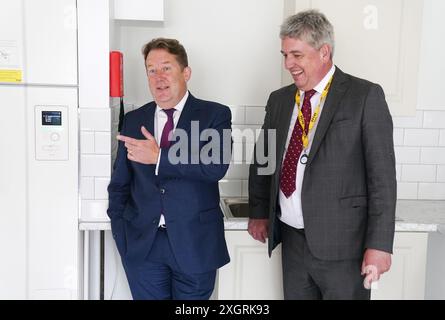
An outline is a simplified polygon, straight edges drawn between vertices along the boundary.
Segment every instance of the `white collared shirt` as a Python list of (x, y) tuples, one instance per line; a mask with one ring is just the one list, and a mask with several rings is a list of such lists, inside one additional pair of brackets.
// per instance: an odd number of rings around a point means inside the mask
[[(154, 117), (154, 137), (158, 145), (160, 145), (160, 141), (162, 136), (162, 132), (165, 125), (168, 119), (167, 115), (157, 104)], [(185, 95), (178, 104), (174, 107), (175, 111), (173, 114), (174, 130), (179, 122), (179, 119), (189, 95), (189, 91), (186, 91)], [(156, 165), (155, 174), (158, 175), (159, 169), (159, 165), (162, 149), (159, 154), (157, 163)], [(159, 225), (165, 224), (165, 217), (161, 214)]]
[[(155, 112), (154, 131), (154, 136), (159, 146), (162, 135), (162, 132), (168, 118), (167, 114), (164, 112), (162, 108), (157, 105), (156, 108)], [(175, 129), (176, 127), (178, 122), (181, 114), (189, 95), (188, 91), (187, 90), (184, 96), (178, 104), (174, 107), (175, 111), (173, 115), (174, 127)]]
[[(316, 122), (309, 134), (309, 144), (307, 149), (301, 153), (297, 166), (296, 179), (296, 190), (288, 199), (283, 193), (280, 188), (279, 193), (279, 202), (281, 210), (281, 215), (280, 220), (288, 225), (298, 229), (304, 229), (304, 224), (301, 200), (301, 191), (305, 169), (306, 165), (301, 164), (300, 159), (306, 153), (308, 156), (312, 145), (313, 140), (324, 105), (325, 100), (320, 107), (320, 113)], [(333, 65), (326, 75), (314, 89), (316, 92), (311, 99), (311, 111), (313, 116), (313, 114), (320, 101), (322, 93), (335, 71), (335, 65)], [(286, 148), (284, 152), (283, 163), (285, 157), (292, 133), (298, 117), (298, 106), (295, 105), (291, 120), (286, 143)], [(301, 101), (303, 101), (304, 95), (304, 91), (300, 90), (300, 94), (302, 98)]]

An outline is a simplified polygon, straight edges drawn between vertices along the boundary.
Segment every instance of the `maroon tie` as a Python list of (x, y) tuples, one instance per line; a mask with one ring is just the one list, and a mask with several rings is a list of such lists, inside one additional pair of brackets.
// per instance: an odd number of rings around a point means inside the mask
[[(296, 174), (298, 161), (303, 150), (302, 133), (302, 128), (297, 117), (296, 123), (295, 124), (282, 167), (280, 181), (280, 188), (287, 199), (296, 191)], [(306, 92), (305, 91), (303, 103), (301, 110), (305, 121), (305, 131), (307, 135), (309, 130), (308, 130), (311, 117), (311, 107), (310, 98), (317, 92), (313, 89)]]
[(171, 143), (168, 139), (170, 132), (173, 131), (174, 127), (173, 116), (175, 109), (173, 108), (171, 109), (163, 109), (163, 110), (167, 115), (168, 119), (164, 126), (161, 138), (160, 148), (167, 148), (169, 147)]

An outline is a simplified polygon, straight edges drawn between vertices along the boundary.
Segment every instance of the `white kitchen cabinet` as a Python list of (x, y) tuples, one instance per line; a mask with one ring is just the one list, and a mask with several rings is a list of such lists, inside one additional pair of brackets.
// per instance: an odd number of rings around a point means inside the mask
[(25, 0), (23, 10), (25, 52), (24, 53), (26, 74), (25, 81), (29, 84), (60, 85), (77, 86), (77, 26), (76, 1), (72, 0), (43, 0), (37, 1)]
[(378, 284), (378, 289), (372, 291), (372, 300), (420, 300), (424, 299), (425, 293), (425, 285), (428, 235), (428, 233), (418, 232), (395, 232), (394, 253), (392, 257), (392, 266), (389, 272), (384, 274)]
[(277, 247), (273, 252), (272, 258), (269, 258), (267, 251), (267, 244), (263, 244), (255, 240), (244, 230), (231, 230), (225, 232), (226, 241), (231, 259), (231, 262), (219, 269), (218, 276), (218, 283), (216, 299), (221, 300), (237, 299), (244, 300), (283, 299), (281, 260), (281, 246)]
[(128, 20), (151, 21), (164, 21), (164, 0), (114, 0), (114, 18), (118, 20)]
[[(283, 299), (282, 287), (281, 246), (274, 250), (272, 258), (268, 258), (266, 245), (252, 239), (245, 230), (230, 230), (225, 233), (230, 256), (232, 261), (219, 270), (217, 293), (214, 298), (221, 300), (235, 299), (258, 300), (265, 299), (278, 300)], [(424, 299), (428, 232), (395, 232), (394, 254), (392, 258), (392, 267), (390, 271), (382, 276), (378, 284), (378, 288), (372, 291), (372, 300)]]

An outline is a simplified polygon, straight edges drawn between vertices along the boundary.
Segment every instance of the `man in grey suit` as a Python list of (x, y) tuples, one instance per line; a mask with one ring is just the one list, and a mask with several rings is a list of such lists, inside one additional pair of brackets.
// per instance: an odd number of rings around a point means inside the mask
[[(256, 144), (264, 144), (265, 152), (276, 152), (276, 169), (272, 174), (264, 175), (260, 170), (265, 168), (256, 157), (250, 167), (249, 188), (250, 217), (248, 231), (254, 239), (264, 242), (268, 237), (269, 253), (281, 242), (282, 246), (283, 283), (285, 299), (370, 299), (370, 291), (364, 288), (363, 281), (368, 270), (375, 270), (374, 280), (390, 269), (395, 224), (396, 184), (392, 121), (382, 88), (378, 85), (346, 74), (333, 64), (334, 34), (332, 25), (322, 13), (310, 9), (290, 17), (282, 24), (280, 34), (285, 67), (291, 75), (295, 83), (271, 93), (266, 108), (266, 114), (263, 128), (266, 134)], [(276, 137), (275, 150), (271, 150), (267, 132), (275, 129)]]

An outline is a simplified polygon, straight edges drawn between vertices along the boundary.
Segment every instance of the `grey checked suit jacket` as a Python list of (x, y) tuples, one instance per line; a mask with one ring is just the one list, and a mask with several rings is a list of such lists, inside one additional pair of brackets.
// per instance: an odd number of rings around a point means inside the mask
[[(323, 260), (361, 259), (366, 248), (376, 249), (392, 253), (395, 223), (396, 187), (395, 158), (394, 154), (392, 121), (382, 88), (378, 85), (349, 75), (336, 68), (332, 84), (317, 127), (305, 171), (302, 189), (302, 205), (307, 243), (313, 255)], [(269, 97), (263, 129), (276, 129), (276, 170), (272, 175), (262, 176), (257, 174), (260, 166), (255, 158), (250, 167), (249, 193), (250, 218), (269, 219), (269, 254), (281, 242), (279, 224), (277, 218), (280, 213), (278, 201), (279, 179), (291, 117), (295, 102), (296, 86), (293, 84), (273, 92)], [(267, 151), (267, 134), (264, 140)], [(260, 139), (256, 144), (264, 142)]]

